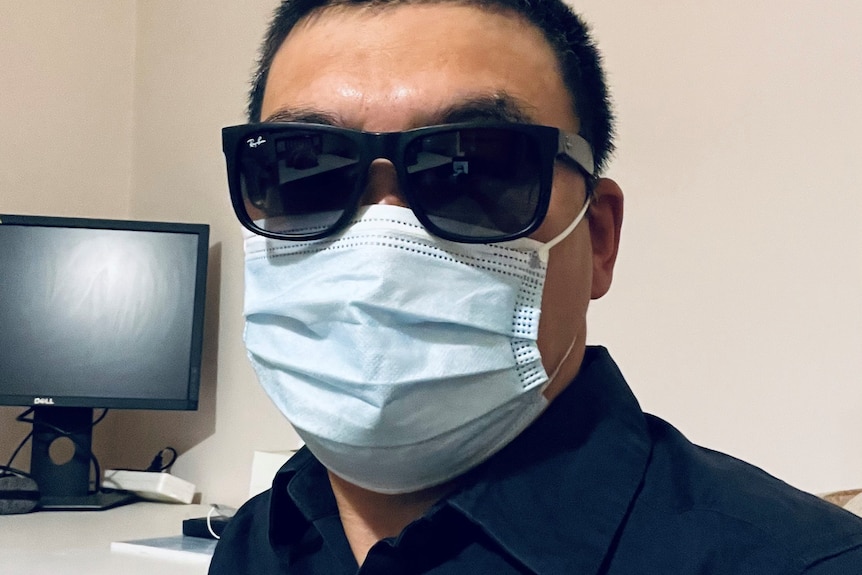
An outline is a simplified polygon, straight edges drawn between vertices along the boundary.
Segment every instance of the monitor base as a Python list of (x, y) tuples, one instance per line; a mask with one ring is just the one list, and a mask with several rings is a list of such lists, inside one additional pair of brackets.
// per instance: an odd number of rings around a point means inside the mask
[(37, 510), (42, 511), (101, 511), (136, 502), (142, 500), (134, 493), (115, 491), (104, 491), (82, 496), (42, 496)]

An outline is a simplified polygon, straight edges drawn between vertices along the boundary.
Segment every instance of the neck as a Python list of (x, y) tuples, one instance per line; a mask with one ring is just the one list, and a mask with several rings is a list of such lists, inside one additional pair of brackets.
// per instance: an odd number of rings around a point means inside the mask
[(449, 483), (413, 493), (391, 495), (376, 493), (356, 486), (329, 472), (330, 480), (345, 534), (358, 564), (362, 565), (368, 552), (373, 545), (382, 539), (399, 535), (407, 525), (420, 517), (433, 505), (443, 497), (455, 489), (455, 483)]

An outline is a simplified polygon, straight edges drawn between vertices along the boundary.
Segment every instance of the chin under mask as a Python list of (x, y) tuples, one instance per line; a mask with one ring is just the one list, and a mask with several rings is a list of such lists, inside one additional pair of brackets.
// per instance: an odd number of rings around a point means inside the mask
[(548, 404), (542, 393), (549, 381), (536, 344), (548, 249), (574, 230), (586, 211), (586, 204), (576, 220), (560, 236), (545, 244), (526, 238), (498, 244), (459, 244), (429, 235), (408, 208), (375, 204), (360, 210), (354, 223), (338, 236), (309, 242), (275, 241), (249, 234), (246, 238), (245, 344), (262, 386), (323, 466), (351, 483), (382, 494), (412, 492), (446, 482), (466, 472), (502, 448), (534, 421)]

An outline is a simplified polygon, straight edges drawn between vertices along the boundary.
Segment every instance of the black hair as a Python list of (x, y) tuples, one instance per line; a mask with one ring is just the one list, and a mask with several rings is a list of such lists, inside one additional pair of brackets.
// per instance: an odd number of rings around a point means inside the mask
[(260, 50), (256, 71), (253, 77), (247, 109), (249, 121), (259, 123), (263, 98), (269, 71), (275, 55), (290, 32), (304, 18), (323, 9), (334, 7), (380, 7), (409, 4), (454, 2), (491, 11), (512, 10), (541, 30), (558, 58), (564, 83), (572, 97), (574, 112), (579, 121), (581, 135), (592, 145), (597, 171), (601, 171), (613, 150), (614, 120), (600, 54), (591, 36), (588, 25), (561, 0), (283, 0), (275, 12)]

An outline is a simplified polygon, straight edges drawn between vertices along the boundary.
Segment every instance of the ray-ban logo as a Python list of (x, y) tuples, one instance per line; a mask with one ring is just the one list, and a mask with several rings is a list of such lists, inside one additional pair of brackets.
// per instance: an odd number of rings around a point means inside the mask
[(255, 148), (267, 142), (266, 141), (266, 140), (261, 137), (263, 136), (259, 136), (255, 139), (249, 139), (248, 138), (247, 143), (250, 148)]

